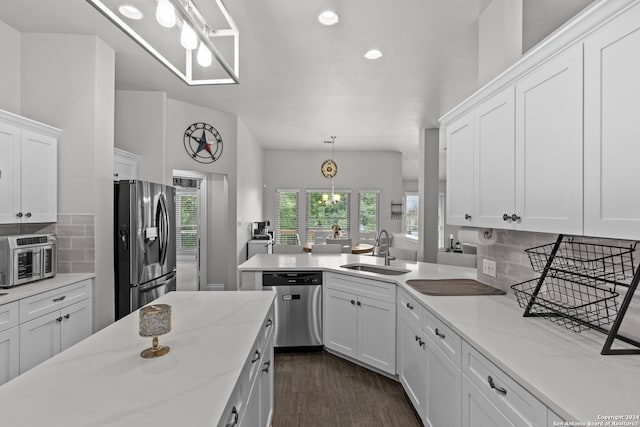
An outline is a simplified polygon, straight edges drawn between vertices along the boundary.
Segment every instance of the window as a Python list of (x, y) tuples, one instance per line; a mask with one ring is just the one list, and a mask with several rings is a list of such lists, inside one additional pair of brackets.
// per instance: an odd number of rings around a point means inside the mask
[(350, 191), (336, 191), (335, 194), (340, 196), (340, 200), (337, 204), (323, 203), (323, 194), (329, 194), (329, 191), (307, 190), (307, 213), (306, 238), (308, 242), (323, 242), (326, 238), (331, 236), (333, 224), (338, 224), (345, 237), (351, 237), (350, 228)]
[(197, 246), (198, 224), (198, 188), (186, 188), (178, 187), (176, 190), (176, 214), (177, 212), (176, 224), (177, 254), (186, 254), (195, 253)]
[(298, 244), (298, 226), (298, 190), (284, 190), (278, 189), (276, 192), (276, 215), (275, 244)]
[(362, 191), (358, 192), (359, 226), (360, 242), (374, 242), (376, 238), (379, 228), (380, 196), (380, 191), (376, 190), (374, 191)]
[(419, 195), (416, 193), (405, 193), (404, 220), (404, 230), (407, 235), (412, 236), (418, 238), (419, 234)]
[(444, 192), (439, 192), (438, 197), (438, 249), (444, 249), (444, 225), (445, 221), (444, 206), (445, 201), (444, 198)]

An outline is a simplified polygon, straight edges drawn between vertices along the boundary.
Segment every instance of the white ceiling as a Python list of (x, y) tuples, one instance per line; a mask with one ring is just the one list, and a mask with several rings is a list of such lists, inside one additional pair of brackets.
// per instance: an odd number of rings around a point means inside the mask
[[(335, 150), (399, 151), (403, 153), (404, 179), (417, 179), (419, 130), (425, 127), (437, 127), (437, 118), (477, 89), (477, 16), (489, 0), (315, 0), (228, 0), (226, 4), (240, 30), (240, 84), (231, 86), (188, 87), (125, 35), (84, 0), (22, 0), (0, 2), (0, 20), (22, 32), (54, 32), (97, 35), (116, 50), (116, 89), (165, 91), (172, 98), (236, 114), (253, 132), (257, 140), (267, 149), (325, 150), (322, 142), (332, 135), (337, 135)], [(333, 27), (322, 27), (317, 21), (318, 13), (327, 9), (337, 10), (341, 21)], [(384, 55), (379, 61), (368, 61), (361, 56), (370, 48), (380, 49)]]

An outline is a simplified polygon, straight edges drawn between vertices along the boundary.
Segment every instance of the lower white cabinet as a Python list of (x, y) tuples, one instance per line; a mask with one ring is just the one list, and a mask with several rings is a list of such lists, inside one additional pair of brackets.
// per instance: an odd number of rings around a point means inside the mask
[(20, 373), (23, 373), (74, 344), (87, 337), (91, 334), (91, 300), (85, 300), (57, 310), (20, 325)]
[(451, 360), (431, 339), (426, 339), (426, 410), (425, 425), (432, 427), (460, 427), (462, 422), (461, 413), (461, 370)]
[(16, 326), (7, 330), (0, 332), (0, 385), (18, 376), (19, 372), (19, 327)]
[(328, 274), (324, 291), (324, 341), (325, 347), (343, 354), (381, 370), (392, 374), (396, 374), (396, 325), (395, 284), (390, 284), (392, 293), (386, 293), (384, 287), (380, 288), (375, 293), (380, 299), (368, 297), (362, 294), (374, 294), (371, 289), (366, 289), (368, 280), (333, 274)]
[(462, 375), (462, 427), (512, 427), (514, 426), (503, 413), (498, 410), (488, 398), (479, 390), (474, 385), (465, 375)]

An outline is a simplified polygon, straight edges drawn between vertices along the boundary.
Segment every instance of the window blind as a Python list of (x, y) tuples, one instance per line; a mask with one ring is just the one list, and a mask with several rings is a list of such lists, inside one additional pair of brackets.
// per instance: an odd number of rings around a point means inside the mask
[(350, 190), (341, 190), (333, 192), (337, 195), (340, 195), (340, 202), (333, 204), (323, 202), (323, 195), (328, 195), (331, 200), (331, 190), (307, 190), (306, 215), (306, 231), (305, 235), (308, 242), (314, 242), (323, 243), (327, 237), (331, 237), (333, 232), (332, 228), (334, 224), (338, 224), (346, 237), (350, 239), (351, 235), (350, 225), (351, 221), (351, 213)]
[(416, 193), (405, 193), (404, 214), (404, 232), (408, 235), (418, 237), (419, 233), (419, 195)]
[(298, 244), (298, 233), (299, 215), (298, 202), (299, 190), (294, 190), (276, 189), (276, 222), (274, 239), (276, 244)]
[(186, 254), (195, 253), (197, 248), (198, 230), (198, 188), (190, 188), (178, 187), (176, 190), (176, 247), (178, 254)]
[(444, 205), (445, 201), (444, 198), (444, 192), (439, 192), (438, 197), (438, 248), (443, 250), (444, 246), (444, 225), (445, 221), (444, 214)]
[(380, 207), (380, 190), (371, 190), (367, 191), (363, 190), (358, 193), (359, 228), (359, 241), (371, 243), (375, 242), (379, 229)]

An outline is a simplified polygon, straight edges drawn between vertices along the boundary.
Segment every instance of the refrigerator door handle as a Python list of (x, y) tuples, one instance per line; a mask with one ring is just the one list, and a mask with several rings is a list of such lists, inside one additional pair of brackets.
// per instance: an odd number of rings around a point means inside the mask
[(160, 264), (164, 265), (166, 263), (166, 259), (168, 250), (169, 234), (169, 224), (168, 213), (165, 201), (165, 197), (163, 193), (161, 193), (158, 199), (158, 212), (159, 216), (158, 220), (160, 233), (160, 241), (161, 249), (160, 260)]
[(159, 287), (164, 286), (169, 282), (176, 278), (176, 272), (172, 272), (167, 275), (140, 286), (137, 287), (138, 292), (146, 292)]

